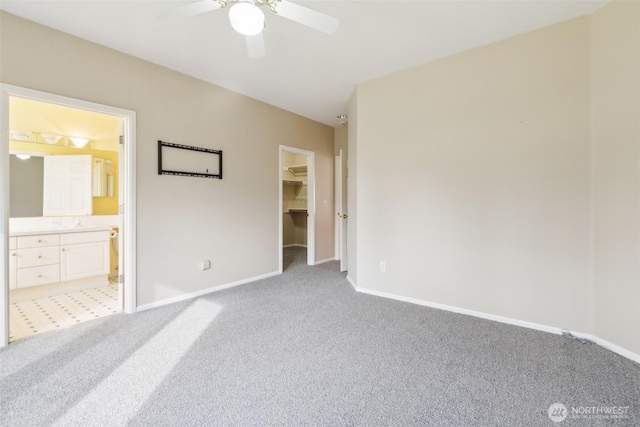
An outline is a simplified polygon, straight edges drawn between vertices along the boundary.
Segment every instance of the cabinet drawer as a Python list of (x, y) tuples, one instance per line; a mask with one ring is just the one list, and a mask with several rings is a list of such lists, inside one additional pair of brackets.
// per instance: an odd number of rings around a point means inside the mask
[(86, 243), (96, 242), (109, 241), (110, 237), (109, 231), (97, 231), (93, 232), (87, 232), (69, 233), (65, 233), (60, 236), (60, 245), (64, 245)]
[(60, 258), (59, 246), (51, 246), (49, 247), (21, 249), (17, 252), (17, 268), (22, 269), (20, 268), (32, 267), (56, 264), (59, 264)]
[(15, 237), (10, 237), (9, 240), (9, 248), (10, 250), (15, 249), (17, 249), (17, 238)]
[(22, 288), (47, 284), (50, 283), (59, 282), (60, 276), (60, 268), (58, 264), (54, 265), (18, 269), (17, 274), (17, 288)]
[(17, 237), (17, 245), (18, 249), (29, 248), (43, 247), (52, 246), (59, 246), (59, 234), (46, 234), (44, 235), (39, 235), (23, 236)]

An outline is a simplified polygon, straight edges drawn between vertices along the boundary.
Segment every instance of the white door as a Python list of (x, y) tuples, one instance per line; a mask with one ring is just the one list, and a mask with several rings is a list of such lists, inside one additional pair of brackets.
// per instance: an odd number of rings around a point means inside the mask
[(43, 216), (59, 216), (92, 215), (92, 180), (91, 155), (63, 155), (59, 156), (44, 156)]
[(340, 155), (336, 156), (334, 166), (335, 171), (334, 178), (334, 203), (336, 215), (335, 220), (335, 234), (334, 238), (335, 244), (335, 259), (341, 261), (342, 259), (342, 227), (341, 223), (342, 207), (342, 189), (341, 180), (342, 172), (341, 174), (342, 164), (342, 150), (340, 150)]
[(335, 161), (335, 191), (336, 221), (336, 257), (340, 262), (340, 271), (347, 271), (348, 267), (347, 260), (347, 224), (346, 201), (344, 189), (344, 179), (347, 178), (343, 176), (343, 153), (341, 149), (340, 152)]

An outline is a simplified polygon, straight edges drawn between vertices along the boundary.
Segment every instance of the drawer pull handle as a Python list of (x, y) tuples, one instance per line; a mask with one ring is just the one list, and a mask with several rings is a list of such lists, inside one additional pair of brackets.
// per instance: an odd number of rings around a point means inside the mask
[(16, 256), (16, 255), (15, 251), (13, 254), (12, 252), (12, 256)]
[(41, 259), (42, 257), (43, 256), (39, 255), (38, 258)]
[(65, 251), (65, 248), (62, 248), (61, 251)]
[(39, 243), (42, 243), (42, 240), (40, 239), (39, 238), (37, 242)]
[(38, 278), (41, 278), (43, 276), (40, 274), (39, 273)]

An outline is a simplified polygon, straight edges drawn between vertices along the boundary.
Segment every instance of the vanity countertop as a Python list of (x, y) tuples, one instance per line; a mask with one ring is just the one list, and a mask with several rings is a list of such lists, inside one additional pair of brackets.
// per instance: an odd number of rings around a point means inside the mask
[(10, 237), (15, 237), (33, 235), (55, 234), (70, 233), (88, 232), (97, 231), (108, 231), (113, 228), (110, 226), (104, 226), (100, 225), (92, 226), (88, 225), (86, 226), (80, 226), (61, 228), (49, 228), (45, 229), (39, 228), (18, 230), (9, 232)]

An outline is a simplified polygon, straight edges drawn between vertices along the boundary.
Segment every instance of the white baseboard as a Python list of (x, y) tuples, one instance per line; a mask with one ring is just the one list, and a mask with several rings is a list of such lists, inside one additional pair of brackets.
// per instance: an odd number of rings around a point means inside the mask
[[(431, 302), (409, 297), (372, 290), (359, 287), (348, 275), (347, 279), (357, 292), (391, 299), (429, 307), (490, 320), (531, 329), (538, 330), (555, 334), (562, 334), (563, 328), (554, 327), (512, 318), (505, 317), (443, 304)], [(635, 362), (640, 363), (640, 355), (632, 352), (619, 346), (602, 339), (594, 335), (576, 332), (572, 332), (573, 335), (582, 338), (587, 338), (602, 346), (607, 348), (614, 352)]]
[(327, 258), (327, 259), (316, 261), (314, 265), (318, 265), (334, 261), (337, 259), (333, 258)]
[(283, 245), (283, 248), (298, 247), (307, 248), (307, 245), (297, 244), (290, 244), (288, 245)]
[(573, 335), (581, 338), (585, 338), (589, 339), (593, 341), (597, 344), (610, 350), (624, 357), (634, 361), (640, 364), (640, 355), (633, 352), (617, 345), (600, 338), (597, 336), (589, 334), (577, 332), (572, 332)]
[(142, 305), (137, 307), (135, 311), (139, 312), (159, 307), (194, 298), (211, 293), (227, 289), (241, 285), (253, 282), (281, 274), (280, 270), (275, 272), (269, 273), (262, 275), (214, 287), (195, 292), (174, 297), (155, 302)]

